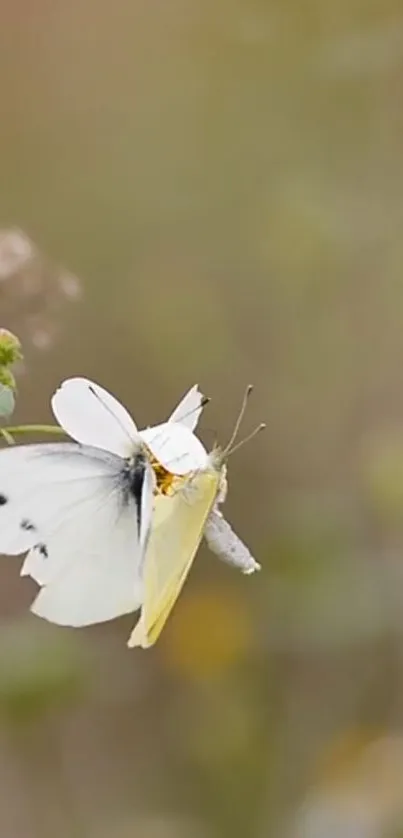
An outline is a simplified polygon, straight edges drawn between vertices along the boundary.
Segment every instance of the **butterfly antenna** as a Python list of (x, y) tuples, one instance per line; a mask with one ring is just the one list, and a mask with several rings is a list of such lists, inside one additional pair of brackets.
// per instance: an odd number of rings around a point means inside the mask
[(231, 448), (226, 450), (226, 455), (227, 457), (231, 455), (240, 448), (246, 443), (250, 441), (259, 433), (266, 428), (266, 423), (261, 423), (246, 437), (238, 443)]
[(230, 439), (225, 448), (223, 453), (228, 454), (232, 447), (235, 441), (237, 436), (245, 413), (249, 398), (251, 394), (253, 389), (253, 385), (248, 385), (245, 391), (242, 402), (239, 414), (234, 427), (233, 432)]

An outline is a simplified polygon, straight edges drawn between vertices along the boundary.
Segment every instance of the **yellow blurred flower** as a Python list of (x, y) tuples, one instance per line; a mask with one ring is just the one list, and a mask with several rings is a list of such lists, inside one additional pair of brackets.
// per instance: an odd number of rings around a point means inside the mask
[(208, 679), (224, 672), (245, 656), (251, 643), (251, 630), (249, 617), (244, 601), (233, 593), (222, 592), (218, 594), (205, 591), (189, 595), (179, 603), (166, 631), (163, 647), (163, 651), (168, 665), (178, 670), (186, 677), (193, 679)]

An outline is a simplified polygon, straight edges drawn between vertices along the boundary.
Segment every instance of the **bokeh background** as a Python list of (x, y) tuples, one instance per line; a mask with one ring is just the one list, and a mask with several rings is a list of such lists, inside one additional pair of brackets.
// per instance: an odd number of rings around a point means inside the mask
[(18, 371), (17, 421), (49, 421), (49, 395), (64, 377), (86, 374), (113, 391), (129, 407), (140, 426), (161, 420), (194, 381), (212, 398), (200, 427), (205, 444), (227, 439), (246, 383), (256, 384), (246, 426), (266, 420), (267, 432), (237, 454), (230, 465), (226, 515), (263, 565), (261, 573), (246, 579), (202, 549), (158, 646), (146, 652), (125, 649), (133, 618), (81, 631), (56, 629), (28, 614), (35, 584), (19, 577), (20, 559), (0, 560), (0, 837), (9, 838), (402, 838), (403, 826), (403, 5), (397, 0), (117, 0), (15, 1), (0, 4), (0, 325), (19, 334), (26, 356)]

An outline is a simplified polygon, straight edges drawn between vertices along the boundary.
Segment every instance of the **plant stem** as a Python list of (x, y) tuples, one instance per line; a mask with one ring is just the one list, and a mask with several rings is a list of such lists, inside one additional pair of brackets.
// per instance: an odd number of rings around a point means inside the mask
[(7, 434), (12, 439), (12, 435), (41, 433), (53, 435), (64, 435), (65, 433), (61, 427), (56, 425), (24, 425), (22, 426), (11, 426), (3, 428), (0, 428), (0, 432), (7, 438)]
[(0, 428), (0, 433), (3, 437), (8, 445), (15, 445), (14, 440), (12, 436), (6, 429)]

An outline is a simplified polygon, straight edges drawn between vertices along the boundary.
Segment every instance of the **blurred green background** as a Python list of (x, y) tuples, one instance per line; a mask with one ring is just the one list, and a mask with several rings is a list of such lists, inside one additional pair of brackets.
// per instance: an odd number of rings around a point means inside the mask
[(19, 576), (20, 560), (2, 558), (0, 596), (0, 838), (402, 838), (403, 825), (403, 5), (397, 0), (187, 0), (51, 0), (1, 4), (0, 53), (0, 325), (17, 332), (25, 348), (15, 420), (23, 422), (49, 421), (49, 396), (63, 378), (79, 374), (94, 378), (124, 402), (140, 426), (162, 420), (194, 381), (212, 398), (200, 427), (205, 444), (227, 440), (246, 383), (256, 384), (248, 423), (267, 422), (267, 431), (231, 461), (226, 514), (262, 565), (262, 573), (246, 579), (203, 549), (158, 645), (147, 653), (125, 649), (132, 618), (80, 631), (56, 629), (27, 613), (35, 585)]

